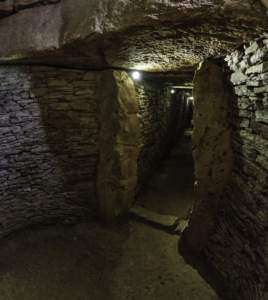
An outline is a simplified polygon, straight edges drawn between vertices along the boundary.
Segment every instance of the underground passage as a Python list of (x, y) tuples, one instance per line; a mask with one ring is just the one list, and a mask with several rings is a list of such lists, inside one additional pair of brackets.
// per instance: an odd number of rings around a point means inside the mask
[(0, 300), (170, 300), (268, 300), (268, 16), (268, 0), (79, 0), (0, 0)]

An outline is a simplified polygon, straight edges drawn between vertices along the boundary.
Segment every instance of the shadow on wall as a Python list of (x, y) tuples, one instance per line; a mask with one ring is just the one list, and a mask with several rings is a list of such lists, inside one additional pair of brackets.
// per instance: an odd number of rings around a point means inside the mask
[(49, 153), (51, 166), (49, 175), (46, 179), (50, 192), (58, 194), (62, 201), (70, 206), (77, 207), (88, 207), (91, 205), (96, 206), (95, 195), (95, 185), (96, 167), (98, 151), (98, 130), (96, 88), (97, 81), (96, 74), (87, 72), (68, 70), (46, 69), (39, 68), (33, 70), (31, 91), (33, 95), (37, 96), (41, 113), (41, 121), (45, 131), (46, 138), (46, 142), (49, 148)]
[(2, 225), (0, 235), (4, 235), (16, 229), (33, 223), (54, 221), (60, 219), (70, 223), (75, 218), (88, 217), (96, 208), (95, 191), (95, 179), (98, 150), (98, 125), (96, 112), (95, 89), (96, 79), (95, 74), (79, 71), (74, 71), (42, 67), (17, 67), (2, 67), (0, 71), (1, 82), (0, 86), (1, 100), (1, 129), (3, 133), (0, 146), (1, 172), (0, 180), (1, 186), (1, 200), (0, 221)]

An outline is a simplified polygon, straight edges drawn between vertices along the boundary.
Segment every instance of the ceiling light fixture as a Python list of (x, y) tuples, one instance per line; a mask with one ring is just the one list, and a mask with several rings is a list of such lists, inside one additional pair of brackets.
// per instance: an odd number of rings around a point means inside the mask
[(132, 74), (132, 78), (135, 80), (140, 80), (141, 78), (141, 73), (137, 71), (133, 71)]

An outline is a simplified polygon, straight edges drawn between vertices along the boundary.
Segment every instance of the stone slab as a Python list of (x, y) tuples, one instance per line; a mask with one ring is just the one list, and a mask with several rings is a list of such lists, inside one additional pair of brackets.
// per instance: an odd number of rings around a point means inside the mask
[(173, 229), (177, 228), (179, 224), (179, 220), (178, 217), (169, 215), (165, 215), (154, 212), (147, 209), (143, 207), (136, 205), (135, 205), (130, 209), (130, 213), (153, 224), (159, 225), (167, 229)]

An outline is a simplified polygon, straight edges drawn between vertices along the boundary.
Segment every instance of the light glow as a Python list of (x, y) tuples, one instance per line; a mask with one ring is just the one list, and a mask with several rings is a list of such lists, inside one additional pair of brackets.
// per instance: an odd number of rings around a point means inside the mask
[(141, 80), (141, 73), (139, 71), (135, 71), (133, 72), (132, 73), (132, 78), (135, 80)]
[(171, 94), (175, 94), (176, 90), (175, 92), (175, 89), (171, 89), (170, 92)]

